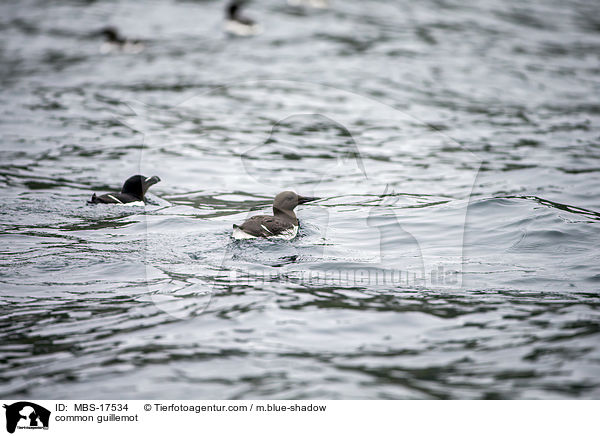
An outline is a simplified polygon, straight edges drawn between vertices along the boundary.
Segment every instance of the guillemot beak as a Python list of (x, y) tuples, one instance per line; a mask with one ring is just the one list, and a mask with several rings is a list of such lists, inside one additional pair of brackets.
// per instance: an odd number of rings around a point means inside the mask
[(318, 197), (308, 197), (298, 196), (298, 204), (305, 204), (305, 203), (321, 199)]
[(145, 179), (144, 184), (149, 187), (161, 181), (161, 179), (157, 176), (153, 176)]

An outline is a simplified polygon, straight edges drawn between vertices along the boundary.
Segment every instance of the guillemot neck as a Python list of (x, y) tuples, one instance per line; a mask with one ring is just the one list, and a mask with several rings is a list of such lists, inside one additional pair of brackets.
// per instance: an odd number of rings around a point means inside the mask
[(294, 225), (298, 225), (298, 221), (296, 216), (293, 210), (286, 211), (279, 209), (274, 206), (273, 208), (273, 212), (274, 216), (279, 217), (292, 222)]

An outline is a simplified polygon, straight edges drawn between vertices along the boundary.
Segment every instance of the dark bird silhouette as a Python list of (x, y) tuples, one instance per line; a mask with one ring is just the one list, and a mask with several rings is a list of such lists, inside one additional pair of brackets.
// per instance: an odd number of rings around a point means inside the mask
[(226, 7), (226, 12), (225, 31), (230, 34), (240, 36), (246, 36), (255, 35), (261, 32), (261, 27), (252, 19), (242, 15), (241, 8), (245, 1), (241, 0), (231, 0)]
[(143, 203), (145, 200), (145, 195), (149, 187), (159, 182), (160, 180), (159, 176), (146, 177), (142, 175), (134, 175), (126, 180), (122, 188), (120, 193), (109, 193), (98, 196), (94, 193), (91, 199), (87, 203), (96, 204), (102, 203), (105, 204), (123, 204), (142, 201)]
[(144, 48), (144, 44), (142, 40), (125, 38), (115, 26), (108, 26), (99, 31), (100, 35), (104, 36), (105, 40), (100, 49), (102, 53), (116, 52), (137, 53), (141, 52)]
[(233, 237), (236, 239), (250, 239), (259, 237), (272, 238), (292, 239), (296, 236), (299, 224), (293, 209), (298, 205), (319, 199), (315, 197), (306, 197), (300, 196), (291, 191), (284, 191), (276, 196), (273, 203), (273, 216), (263, 215), (252, 216), (241, 225), (234, 225)]

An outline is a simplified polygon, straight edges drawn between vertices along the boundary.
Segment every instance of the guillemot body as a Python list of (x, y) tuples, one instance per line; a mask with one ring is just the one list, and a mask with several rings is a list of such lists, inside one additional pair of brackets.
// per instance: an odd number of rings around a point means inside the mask
[(251, 19), (242, 15), (240, 11), (241, 7), (245, 2), (242, 0), (233, 0), (226, 6), (226, 20), (224, 26), (225, 31), (230, 34), (238, 36), (249, 36), (259, 34), (262, 30), (261, 26)]
[(157, 176), (147, 177), (140, 175), (134, 175), (126, 180), (122, 188), (120, 193), (109, 193), (98, 196), (94, 193), (88, 203), (93, 204), (126, 204), (131, 205), (138, 204), (143, 205), (145, 201), (145, 194), (149, 187), (159, 182), (161, 179)]
[(131, 53), (133, 54), (141, 52), (144, 48), (144, 45), (142, 41), (134, 39), (127, 39), (120, 34), (117, 28), (109, 26), (102, 29), (99, 33), (105, 37), (105, 41), (100, 48), (100, 52), (104, 54), (115, 52)]
[(273, 203), (273, 216), (263, 215), (252, 216), (239, 226), (234, 224), (233, 236), (235, 239), (272, 238), (277, 238), (289, 240), (295, 237), (297, 233), (299, 224), (296, 216), (293, 210), (297, 205), (306, 203), (318, 199), (314, 197), (306, 197), (300, 196), (291, 191), (284, 191), (276, 196)]

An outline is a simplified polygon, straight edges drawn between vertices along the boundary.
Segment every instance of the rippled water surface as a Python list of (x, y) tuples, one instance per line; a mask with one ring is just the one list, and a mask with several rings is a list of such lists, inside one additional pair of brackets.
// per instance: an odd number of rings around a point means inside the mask
[[(346, 399), (599, 398), (600, 386), (600, 6), (591, 1), (383, 1), (333, 0), (327, 10), (291, 7), (282, 0), (254, 0), (245, 12), (262, 23), (263, 34), (247, 39), (222, 34), (222, 1), (19, 1), (0, 4), (1, 157), (0, 180), (0, 396), (48, 398)], [(302, 228), (294, 241), (233, 241), (230, 230), (252, 213), (269, 212), (273, 196), (286, 188), (322, 199), (296, 209)], [(117, 190), (128, 175), (159, 175), (162, 181), (151, 188), (146, 207), (85, 204), (91, 194)], [(108, 24), (145, 43), (141, 53), (103, 52), (96, 31)]]

